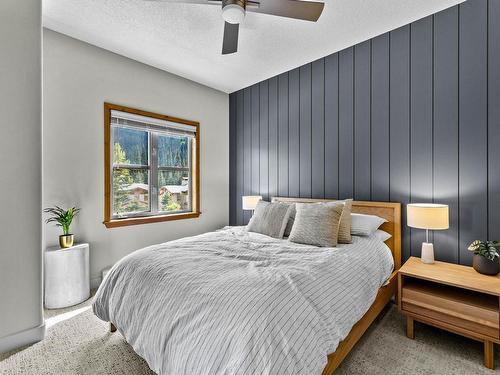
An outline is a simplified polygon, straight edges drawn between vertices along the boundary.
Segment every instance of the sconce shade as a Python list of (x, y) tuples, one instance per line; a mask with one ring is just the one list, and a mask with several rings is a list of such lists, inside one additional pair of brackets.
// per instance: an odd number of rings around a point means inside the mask
[(418, 203), (407, 204), (407, 225), (414, 228), (434, 230), (443, 230), (449, 228), (449, 209), (448, 205), (440, 204)]
[(256, 207), (257, 203), (261, 200), (262, 200), (262, 196), (242, 196), (242, 209), (245, 210), (254, 210)]

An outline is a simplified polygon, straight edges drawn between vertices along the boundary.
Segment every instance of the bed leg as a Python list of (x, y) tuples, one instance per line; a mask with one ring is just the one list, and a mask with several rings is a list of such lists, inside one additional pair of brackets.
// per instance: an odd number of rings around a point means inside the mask
[(112, 333), (116, 331), (117, 329), (114, 325), (114, 324), (110, 322), (109, 325), (110, 323), (110, 332), (112, 332)]

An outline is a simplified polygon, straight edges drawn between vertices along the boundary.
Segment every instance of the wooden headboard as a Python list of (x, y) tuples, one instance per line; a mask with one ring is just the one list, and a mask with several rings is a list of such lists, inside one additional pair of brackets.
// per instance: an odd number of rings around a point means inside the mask
[[(393, 255), (395, 267), (396, 270), (400, 268), (401, 264), (401, 204), (393, 202), (353, 201), (352, 208), (352, 212), (379, 216), (387, 220), (380, 228), (393, 236), (385, 242), (390, 249)], [(334, 201), (336, 200), (301, 198), (277, 197), (273, 197), (271, 201), (277, 201), (289, 203), (309, 203), (330, 201)]]

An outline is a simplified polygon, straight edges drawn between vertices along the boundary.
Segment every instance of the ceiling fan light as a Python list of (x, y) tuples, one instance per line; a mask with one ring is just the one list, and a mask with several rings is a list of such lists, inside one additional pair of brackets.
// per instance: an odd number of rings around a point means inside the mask
[(222, 16), (225, 21), (232, 24), (239, 24), (243, 22), (245, 15), (245, 9), (239, 5), (235, 4), (229, 4), (224, 6), (222, 10)]

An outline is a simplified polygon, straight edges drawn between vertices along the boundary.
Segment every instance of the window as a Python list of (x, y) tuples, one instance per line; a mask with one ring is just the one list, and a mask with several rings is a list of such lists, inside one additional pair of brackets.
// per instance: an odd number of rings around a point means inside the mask
[(199, 124), (195, 122), (105, 103), (104, 107), (105, 117), (105, 217), (104, 224), (108, 227), (113, 227), (187, 218), (199, 217)]

